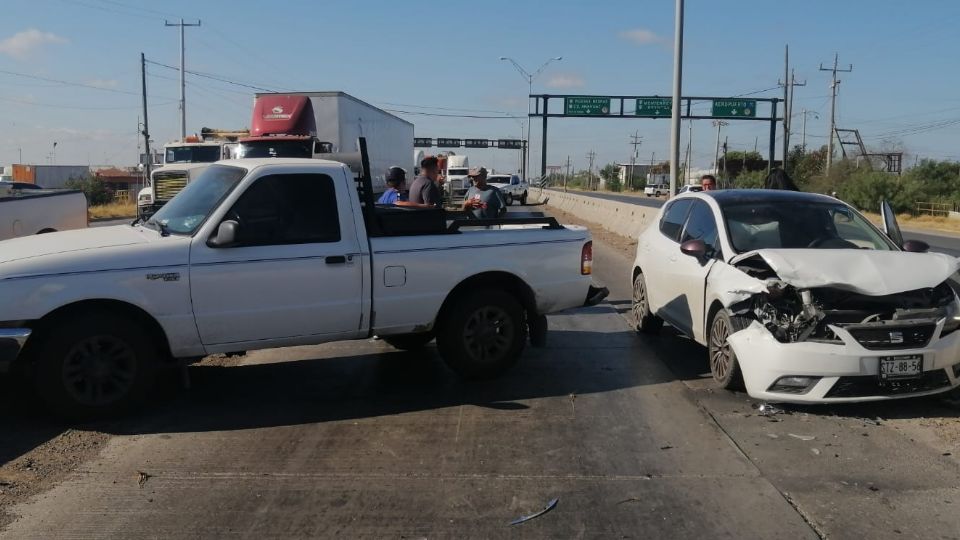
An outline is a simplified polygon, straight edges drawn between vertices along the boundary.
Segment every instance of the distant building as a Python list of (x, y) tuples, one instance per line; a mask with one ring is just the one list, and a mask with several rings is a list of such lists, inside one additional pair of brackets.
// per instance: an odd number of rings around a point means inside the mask
[(134, 201), (137, 193), (144, 183), (143, 175), (137, 168), (126, 168), (122, 169), (114, 167), (110, 167), (94, 171), (94, 176), (106, 184), (109, 189), (114, 192), (117, 199)]
[(65, 187), (68, 180), (86, 178), (90, 173), (90, 167), (80, 165), (45, 165), (16, 164), (6, 167), (8, 171), (12, 169), (12, 180), (18, 182), (33, 183), (47, 189), (61, 189)]
[(618, 176), (622, 186), (629, 188), (630, 186), (630, 178), (632, 177), (634, 183), (638, 186), (645, 179), (651, 168), (651, 165), (647, 164), (639, 164), (619, 163), (615, 165), (619, 168)]

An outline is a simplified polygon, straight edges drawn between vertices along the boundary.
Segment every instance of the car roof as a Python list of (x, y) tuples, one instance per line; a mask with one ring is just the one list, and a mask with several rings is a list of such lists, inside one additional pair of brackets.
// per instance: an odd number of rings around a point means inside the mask
[(728, 190), (714, 190), (697, 192), (698, 197), (712, 197), (721, 208), (727, 206), (770, 202), (791, 203), (803, 202), (824, 203), (838, 203), (837, 199), (822, 194), (785, 190), (753, 189), (732, 189)]

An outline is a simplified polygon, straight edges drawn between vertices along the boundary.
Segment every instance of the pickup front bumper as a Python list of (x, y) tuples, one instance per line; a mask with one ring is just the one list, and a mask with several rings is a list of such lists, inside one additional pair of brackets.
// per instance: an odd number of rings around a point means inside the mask
[(24, 328), (0, 328), (0, 373), (4, 373), (8, 371), (21, 352), (31, 334), (31, 330)]

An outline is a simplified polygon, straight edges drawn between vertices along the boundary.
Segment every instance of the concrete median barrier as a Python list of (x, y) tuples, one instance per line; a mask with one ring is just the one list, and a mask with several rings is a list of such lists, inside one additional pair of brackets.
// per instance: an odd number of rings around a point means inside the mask
[(548, 189), (541, 190), (535, 189), (529, 192), (541, 201), (546, 201), (546, 205), (571, 214), (583, 220), (596, 223), (611, 232), (633, 239), (637, 238), (640, 232), (651, 222), (656, 218), (659, 208), (635, 205), (614, 201), (606, 200)]

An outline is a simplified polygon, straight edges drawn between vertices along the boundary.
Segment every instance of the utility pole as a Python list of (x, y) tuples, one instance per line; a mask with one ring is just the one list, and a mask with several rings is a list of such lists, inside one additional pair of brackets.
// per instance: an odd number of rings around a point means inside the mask
[(595, 151), (591, 150), (586, 156), (589, 161), (588, 176), (588, 187), (587, 185), (588, 190), (592, 189), (592, 171), (596, 155)]
[(56, 165), (56, 148), (58, 144), (59, 143), (55, 141), (53, 142), (52, 151), (52, 156), (51, 161), (52, 159), (52, 164)]
[(145, 177), (149, 183), (152, 165), (152, 156), (150, 148), (150, 139), (148, 125), (148, 110), (147, 103), (146, 80), (145, 55), (141, 51), (141, 72), (142, 94), (143, 116), (142, 134), (144, 141), (144, 147), (147, 158), (144, 164)]
[(692, 154), (692, 129), (693, 121), (689, 119), (688, 124), (688, 142), (686, 150), (686, 157), (685, 168), (683, 178), (683, 185), (687, 185), (686, 184), (690, 175), (691, 168)]
[(564, 183), (563, 185), (565, 193), (567, 190), (567, 184), (570, 174), (570, 168), (571, 164), (570, 157), (568, 154), (566, 161), (566, 172), (564, 178)]
[(786, 162), (790, 147), (790, 139), (792, 132), (792, 116), (795, 86), (806, 86), (806, 81), (801, 82), (797, 82), (795, 76), (795, 71), (789, 68), (788, 58), (787, 54), (785, 65), (785, 76), (784, 81), (778, 81), (778, 85), (784, 87), (784, 107), (783, 130), (783, 158), (784, 170), (786, 170)]
[(171, 23), (165, 20), (165, 27), (179, 27), (180, 31), (180, 93), (181, 131), (181, 140), (186, 139), (186, 124), (185, 101), (185, 33), (184, 31), (185, 27), (199, 27), (202, 22), (198, 19), (196, 23), (187, 23), (181, 18), (179, 23)]
[(840, 80), (837, 79), (837, 72), (852, 72), (853, 68), (851, 63), (847, 69), (838, 69), (838, 53), (835, 53), (835, 58), (832, 68), (824, 68), (822, 62), (818, 70), (832, 72), (831, 89), (832, 93), (829, 131), (825, 173), (829, 176), (832, 164), (833, 156), (833, 140), (835, 132), (836, 99), (838, 87)]
[(727, 167), (726, 169), (727, 161), (728, 139), (725, 135), (723, 145), (723, 162), (722, 177), (726, 179), (727, 173)]
[(670, 146), (671, 150), (670, 169), (670, 198), (676, 193), (680, 154), (680, 136), (682, 73), (683, 34), (684, 0), (675, 0), (674, 62), (671, 125), (671, 137)]
[(635, 131), (635, 134), (631, 135), (631, 141), (630, 143), (633, 147), (633, 151), (630, 160), (630, 188), (632, 191), (635, 187), (635, 183), (634, 179), (636, 162), (638, 155), (638, 147), (642, 145), (642, 136), (638, 136), (638, 131)]
[(725, 121), (719, 120), (715, 120), (711, 123), (717, 128), (717, 134), (715, 151), (714, 172), (715, 175), (719, 175), (720, 168), (719, 163), (720, 140), (721, 128), (724, 126), (729, 125), (729, 123)]

